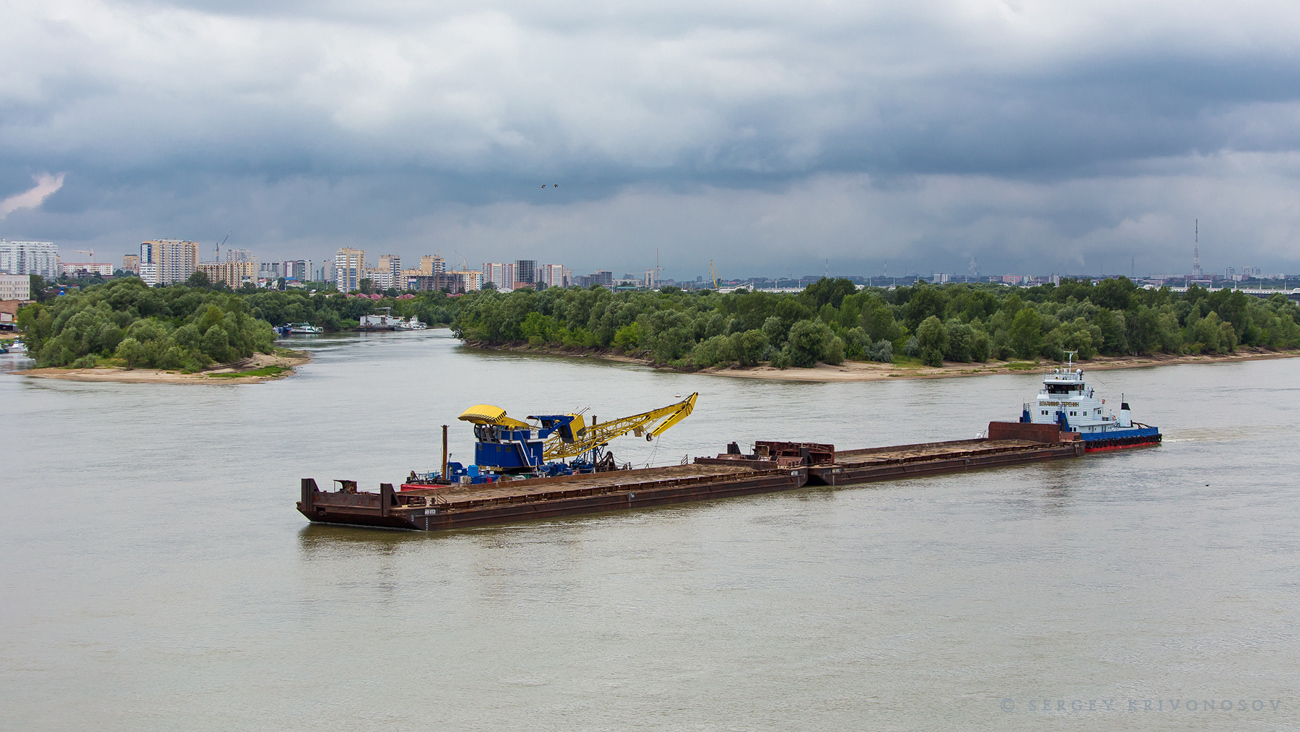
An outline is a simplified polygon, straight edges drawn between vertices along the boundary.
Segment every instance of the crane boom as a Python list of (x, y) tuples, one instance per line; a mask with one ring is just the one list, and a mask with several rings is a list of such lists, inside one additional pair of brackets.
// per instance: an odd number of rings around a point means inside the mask
[[(582, 415), (574, 415), (568, 430), (557, 430), (546, 441), (544, 447), (544, 457), (549, 460), (569, 458), (583, 454), (629, 432), (633, 432), (637, 436), (645, 436), (648, 442), (691, 414), (698, 395), (697, 391), (681, 402), (635, 415), (592, 425), (585, 425)], [(568, 440), (564, 439), (566, 434), (573, 437)]]

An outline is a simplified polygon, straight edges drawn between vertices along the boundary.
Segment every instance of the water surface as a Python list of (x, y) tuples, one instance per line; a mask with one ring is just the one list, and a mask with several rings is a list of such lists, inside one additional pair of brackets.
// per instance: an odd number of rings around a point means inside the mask
[(472, 403), (493, 402), (516, 416), (586, 407), (603, 421), (701, 393), (695, 414), (653, 443), (626, 437), (612, 446), (621, 462), (664, 464), (761, 439), (827, 440), (843, 448), (972, 437), (992, 419), (1014, 419), (1036, 389), (1036, 374), (847, 384), (770, 383), (667, 373), (582, 359), (479, 352), (461, 348), (445, 331), (296, 339), (316, 356), (296, 377), (258, 385), (85, 384), (0, 375), (0, 424), (4, 424), (4, 512), (0, 516), (0, 728), (19, 730), (392, 730), (1293, 729), (1300, 725), (1300, 651), (1294, 618), (1300, 605), (1300, 491), (1296, 486), (1300, 360), (1098, 371), (1090, 382), (1111, 401), (1125, 394), (1138, 418), (1164, 428), (1164, 446), (1036, 466), (835, 489), (822, 488), (631, 512), (428, 535), (310, 526), (293, 508), (300, 477), (357, 479), (370, 488), (439, 463), (440, 424), (451, 424), (453, 460), (470, 458), (471, 432), (453, 418)]

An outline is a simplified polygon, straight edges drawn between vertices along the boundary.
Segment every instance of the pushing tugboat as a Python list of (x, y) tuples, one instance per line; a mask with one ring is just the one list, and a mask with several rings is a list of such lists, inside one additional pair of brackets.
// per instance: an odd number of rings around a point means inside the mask
[(1055, 368), (1047, 373), (1035, 402), (1023, 405), (1021, 423), (1056, 424), (1062, 433), (1077, 433), (1089, 452), (1159, 445), (1163, 438), (1158, 428), (1133, 421), (1129, 405), (1122, 397), (1118, 416), (1106, 406), (1105, 400), (1096, 398), (1093, 389), (1085, 384), (1083, 370), (1073, 362), (1074, 352), (1067, 352), (1067, 362), (1065, 368)]

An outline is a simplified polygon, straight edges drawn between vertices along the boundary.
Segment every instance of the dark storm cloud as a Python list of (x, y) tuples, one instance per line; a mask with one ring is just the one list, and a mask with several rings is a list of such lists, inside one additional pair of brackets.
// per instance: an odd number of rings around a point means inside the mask
[[(264, 256), (324, 256), (343, 243), (407, 254), (459, 251), (475, 262), (529, 256), (587, 268), (641, 269), (659, 248), (673, 275), (696, 273), (713, 258), (736, 274), (819, 271), (827, 258), (842, 272), (933, 270), (963, 272), (976, 256), (983, 270), (1111, 271), (1183, 269), (1192, 217), (1207, 221), (1206, 264), (1295, 268), (1297, 116), (1296, 12), (1282, 2), (1236, 6), (959, 2), (888, 5), (764, 3), (496, 3), (147, 3), (58, 0), (7, 6), (0, 40), (0, 198), (27, 190), (37, 173), (65, 173), (65, 186), (39, 208), (14, 211), (0, 233), (123, 247), (148, 237), (219, 238), (230, 230)], [(1213, 260), (1216, 245), (1236, 259)]]

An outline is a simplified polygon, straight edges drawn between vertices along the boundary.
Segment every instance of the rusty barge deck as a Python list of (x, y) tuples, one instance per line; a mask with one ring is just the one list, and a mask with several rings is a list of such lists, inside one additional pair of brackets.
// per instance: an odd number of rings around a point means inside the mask
[(811, 484), (838, 486), (1040, 462), (1085, 455), (1084, 444), (1072, 434), (1037, 430), (1039, 426), (992, 423), (988, 438), (861, 449), (836, 452), (833, 445), (773, 442), (756, 442), (755, 454), (742, 455), (734, 442), (726, 454), (684, 465), (547, 478), (534, 478), (475, 485), (403, 486), (401, 491), (384, 482), (377, 493), (356, 491), (354, 483), (344, 482), (340, 491), (321, 491), (313, 478), (302, 479), (298, 510), (314, 523), (432, 531), (596, 513), (795, 489)]

